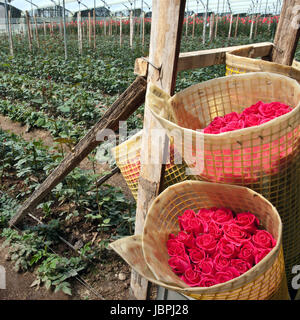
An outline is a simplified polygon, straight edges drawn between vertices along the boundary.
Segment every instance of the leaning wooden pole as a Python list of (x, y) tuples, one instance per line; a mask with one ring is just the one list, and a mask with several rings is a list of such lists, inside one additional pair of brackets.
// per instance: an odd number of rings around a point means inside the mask
[(31, 32), (30, 21), (28, 11), (25, 12), (26, 17), (27, 29), (28, 39), (29, 51), (32, 51), (32, 37)]
[[(167, 0), (161, 1), (157, 0), (153, 0), (152, 5), (152, 21), (149, 54), (149, 61), (151, 61), (148, 70), (148, 82), (155, 84), (172, 96), (175, 88), (182, 30), (183, 26), (185, 6), (185, 0)], [(152, 132), (150, 130), (162, 128), (160, 124), (155, 120), (147, 106), (148, 102), (146, 97), (145, 107), (144, 124), (144, 133), (141, 146), (141, 167), (138, 193), (136, 217), (135, 234), (142, 234), (144, 223), (146, 215), (151, 204), (160, 191), (161, 187), (161, 181), (164, 174), (164, 167), (161, 162), (155, 164), (151, 164), (151, 154), (162, 151), (169, 141), (166, 136), (160, 149), (156, 146), (151, 145), (150, 136), (145, 134)], [(148, 288), (148, 281), (140, 276), (134, 271), (132, 271), (131, 284), (131, 288), (137, 299), (143, 300), (147, 298)]]
[(280, 17), (275, 36), (274, 41), (274, 48), (271, 55), (271, 60), (277, 63), (286, 65), (291, 66), (293, 62), (300, 34), (300, 0), (284, 0), (283, 4)]
[(10, 226), (18, 223), (24, 216), (35, 208), (51, 191), (55, 186), (59, 183), (91, 152), (102, 142), (97, 140), (97, 136), (106, 129), (115, 130), (119, 129), (119, 121), (124, 121), (140, 106), (144, 103), (147, 83), (144, 77), (138, 77), (131, 85), (113, 104), (102, 117), (76, 146), (72, 152), (67, 155), (61, 163), (34, 192), (25, 202), (10, 221)]

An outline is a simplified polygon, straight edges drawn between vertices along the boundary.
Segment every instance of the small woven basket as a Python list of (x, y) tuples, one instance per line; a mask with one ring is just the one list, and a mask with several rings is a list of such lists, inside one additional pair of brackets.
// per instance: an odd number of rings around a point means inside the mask
[(289, 77), (298, 81), (300, 81), (300, 66), (298, 61), (294, 61), (292, 66), (288, 66), (264, 60), (252, 58), (253, 46), (249, 46), (244, 48), (239, 49), (226, 53), (226, 75), (241, 74), (252, 72), (268, 72), (280, 74)]
[[(157, 197), (152, 204), (147, 214), (144, 229), (141, 240), (136, 236), (118, 240), (110, 245), (118, 253), (138, 272), (149, 280), (168, 289), (176, 291), (194, 299), (203, 300), (244, 300), (289, 299), (284, 268), (284, 262), (281, 237), (282, 233), (282, 225), (280, 217), (275, 207), (259, 194), (247, 188), (243, 187), (196, 181), (185, 181), (168, 188)], [(211, 207), (226, 207), (236, 212), (250, 211), (259, 218), (264, 228), (271, 233), (276, 240), (276, 246), (256, 265), (240, 276), (227, 282), (208, 287), (189, 287), (174, 273), (168, 264), (168, 255), (166, 243), (170, 233), (177, 234), (180, 230), (178, 224), (178, 216), (183, 214), (184, 210), (189, 209), (197, 210)]]
[[(152, 86), (148, 92), (148, 105), (153, 115), (167, 131), (169, 136), (174, 138), (176, 149), (185, 151), (182, 155), (185, 162), (189, 167), (196, 170), (196, 176), (201, 180), (245, 186), (254, 190), (268, 199), (279, 211), (284, 227), (283, 244), (287, 277), (289, 285), (293, 276), (291, 272), (293, 266), (300, 264), (300, 143), (300, 86), (298, 82), (288, 77), (272, 73), (258, 72), (231, 76), (210, 80), (190, 87), (167, 99), (158, 87)], [(260, 101), (267, 103), (278, 101), (286, 104), (294, 108), (291, 112), (261, 125), (219, 134), (205, 134), (201, 132), (216, 116), (223, 116), (231, 112), (241, 113), (244, 109)]]
[[(143, 131), (141, 130), (135, 135), (131, 137), (131, 138), (112, 149), (112, 153), (115, 158), (117, 166), (118, 166), (135, 200), (137, 200), (139, 178), (140, 174), (140, 170), (141, 164), (140, 165), (141, 154), (140, 156), (142, 137)], [(170, 162), (166, 165), (164, 179), (164, 186), (165, 188), (178, 182), (184, 181), (187, 177), (185, 172), (186, 168), (186, 164), (174, 164), (176, 163), (175, 159), (180, 155), (178, 153), (171, 144), (170, 149)]]

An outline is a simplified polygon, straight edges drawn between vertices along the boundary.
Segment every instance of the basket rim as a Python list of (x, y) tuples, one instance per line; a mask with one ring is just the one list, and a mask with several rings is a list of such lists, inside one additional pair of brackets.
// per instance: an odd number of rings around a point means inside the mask
[[(280, 252), (282, 245), (282, 221), (280, 216), (276, 208), (273, 204), (260, 194), (246, 187), (235, 185), (226, 184), (209, 182), (203, 181), (197, 181), (187, 180), (171, 186), (166, 189), (154, 200), (149, 208), (148, 213), (146, 217), (142, 234), (142, 248), (145, 261), (148, 267), (151, 271), (158, 282), (162, 282), (161, 280), (157, 279), (155, 271), (149, 263), (144, 250), (144, 232), (147, 228), (147, 222), (149, 219), (149, 212), (152, 211), (158, 201), (159, 202), (164, 197), (166, 193), (173, 189), (177, 189), (179, 187), (184, 184), (189, 184), (193, 188), (202, 185), (208, 185), (224, 186), (231, 187), (235, 189), (244, 189), (253, 194), (259, 197), (268, 204), (277, 216), (279, 222), (278, 227), (278, 239), (276, 240), (276, 244), (270, 252), (260, 261), (254, 266), (238, 277), (235, 278), (223, 283), (217, 284), (213, 286), (207, 287), (188, 287), (182, 280), (183, 287), (178, 287), (173, 284), (170, 285), (166, 282), (165, 284), (169, 287), (177, 288), (176, 290), (184, 291), (190, 293), (196, 292), (197, 294), (202, 292), (207, 294), (212, 293), (219, 293), (227, 290), (227, 289), (231, 291), (239, 288), (244, 286), (248, 283), (254, 280), (246, 281), (242, 286), (236, 285), (231, 286), (231, 284), (236, 283), (238, 284), (240, 280), (249, 276), (249, 279), (253, 273), (253, 278), (258, 278), (262, 273), (257, 273), (258, 269), (268, 260), (273, 260), (272, 264), (277, 258)], [(266, 272), (271, 267), (269, 267), (263, 272)]]

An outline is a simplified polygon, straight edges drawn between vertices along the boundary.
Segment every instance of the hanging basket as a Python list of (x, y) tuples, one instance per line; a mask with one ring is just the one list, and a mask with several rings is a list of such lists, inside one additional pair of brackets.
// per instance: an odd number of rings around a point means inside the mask
[(241, 74), (252, 72), (269, 72), (284, 75), (296, 80), (300, 83), (300, 67), (299, 63), (295, 59), (292, 66), (288, 66), (264, 60), (252, 58), (253, 46), (243, 48), (239, 49), (226, 53), (226, 75)]
[[(260, 72), (225, 77), (212, 80), (189, 87), (171, 98), (165, 100), (164, 95), (159, 88), (152, 86), (148, 92), (148, 105), (153, 115), (162, 125), (170, 136), (174, 136), (175, 145), (178, 150), (186, 150), (182, 155), (185, 162), (189, 167), (194, 169), (199, 180), (239, 185), (248, 187), (266, 197), (279, 211), (284, 226), (283, 243), (288, 284), (293, 276), (291, 272), (293, 265), (300, 265), (300, 146), (299, 142), (300, 132), (300, 86), (296, 81), (282, 75)], [(217, 134), (205, 134), (201, 132), (216, 116), (223, 116), (231, 112), (241, 113), (244, 109), (260, 101), (267, 103), (278, 101), (286, 104), (294, 108), (291, 112), (258, 126)]]
[[(196, 181), (185, 181), (168, 188), (155, 199), (147, 214), (142, 237), (135, 236), (119, 240), (111, 244), (112, 248), (126, 260), (137, 272), (150, 281), (168, 289), (176, 291), (193, 299), (206, 300), (240, 300), (289, 299), (284, 268), (284, 262), (281, 237), (282, 233), (282, 225), (280, 217), (275, 207), (263, 197), (250, 189), (243, 187)], [(276, 240), (276, 246), (260, 262), (243, 274), (236, 278), (226, 282), (209, 287), (189, 287), (174, 273), (168, 264), (169, 258), (166, 245), (170, 233), (176, 233), (180, 231), (177, 219), (187, 208), (197, 211), (202, 208), (209, 208), (211, 207), (225, 207), (237, 212), (249, 211), (258, 217), (265, 229), (270, 232)]]
[[(135, 200), (137, 200), (138, 191), (138, 187), (140, 172), (141, 162), (140, 164), (141, 154), (140, 155), (142, 138), (143, 131), (141, 130), (135, 135), (131, 137), (131, 138), (112, 149), (112, 153), (115, 158), (117, 166), (118, 166)], [(186, 165), (182, 164), (174, 164), (176, 163), (175, 159), (180, 156), (176, 150), (174, 150), (174, 147), (171, 143), (170, 150), (170, 162), (166, 165), (164, 179), (164, 187), (167, 187), (176, 183), (183, 181), (187, 178), (185, 170), (186, 170)]]

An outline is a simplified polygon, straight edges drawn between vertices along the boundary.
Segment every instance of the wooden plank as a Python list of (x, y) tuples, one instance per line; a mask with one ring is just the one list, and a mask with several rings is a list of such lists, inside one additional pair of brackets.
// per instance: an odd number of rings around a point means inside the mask
[(215, 15), (212, 13), (210, 16), (210, 22), (209, 20), (210, 25), (209, 36), (209, 40), (210, 42), (214, 40), (214, 25)]
[(274, 47), (271, 56), (271, 60), (274, 62), (286, 65), (292, 65), (294, 58), (297, 45), (299, 40), (300, 32), (299, 23), (300, 25), (300, 0), (285, 0), (283, 4), (281, 13), (274, 40)]
[(27, 213), (34, 209), (56, 185), (60, 182), (92, 151), (102, 142), (97, 141), (97, 134), (105, 129), (117, 130), (119, 125), (119, 121), (127, 120), (130, 115), (144, 102), (146, 90), (146, 80), (142, 77), (138, 77), (126, 91), (122, 94), (120, 96), (80, 142), (76, 145), (72, 152), (67, 155), (61, 163), (34, 192), (25, 202), (10, 221), (10, 226), (18, 223), (24, 216)]
[[(179, 56), (178, 67), (178, 71), (182, 71), (206, 67), (218, 64), (225, 64), (226, 53), (234, 50), (249, 46), (249, 45), (243, 45), (241, 46), (236, 46), (198, 51), (182, 53)], [(269, 42), (264, 42), (250, 45), (254, 48), (253, 56), (254, 58), (267, 56), (270, 54), (273, 47), (273, 44)], [(138, 58), (135, 62), (134, 74), (142, 76), (147, 76), (148, 66), (147, 58)]]
[(228, 39), (230, 40), (231, 36), (232, 25), (233, 21), (233, 14), (231, 14), (230, 17), (230, 23), (228, 35)]
[[(155, 84), (171, 95), (174, 93), (176, 81), (178, 60), (184, 18), (185, 0), (167, 0), (161, 1), (157, 0), (153, 0), (152, 5), (152, 20), (149, 57), (150, 65), (149, 63), (148, 81)], [(135, 234), (141, 234), (142, 232), (146, 215), (151, 204), (160, 191), (162, 178), (164, 171), (162, 160), (155, 164), (151, 164), (151, 153), (160, 151), (157, 146), (151, 146), (151, 141), (146, 137), (147, 132), (150, 133), (153, 128), (161, 128), (161, 125), (155, 120), (147, 106), (148, 101), (146, 97), (146, 106), (145, 108), (143, 137), (141, 145), (141, 166), (137, 204)], [(146, 299), (149, 287), (147, 281), (133, 271), (131, 279), (131, 288), (137, 299)], [(168, 140), (166, 136), (161, 146), (163, 151), (168, 144)]]

